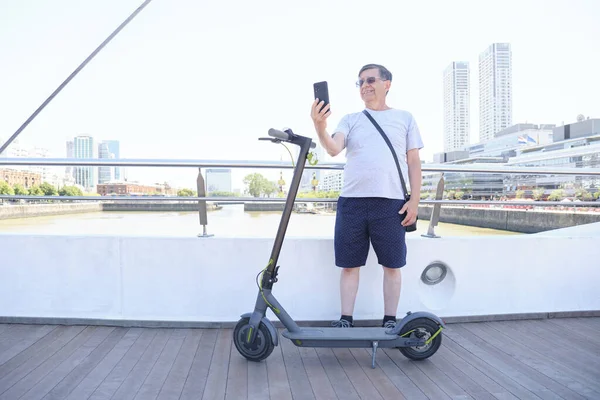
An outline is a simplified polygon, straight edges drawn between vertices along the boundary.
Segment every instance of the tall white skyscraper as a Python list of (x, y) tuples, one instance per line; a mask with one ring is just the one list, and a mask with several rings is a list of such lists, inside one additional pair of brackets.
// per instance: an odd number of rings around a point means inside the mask
[(479, 115), (480, 141), (485, 141), (494, 138), (494, 134), (512, 125), (512, 58), (511, 47), (509, 43), (494, 43), (479, 55)]
[[(79, 159), (96, 158), (97, 153), (95, 152), (94, 139), (89, 136), (76, 136), (73, 141), (73, 149), (74, 157)], [(96, 175), (97, 167), (89, 167), (75, 167), (75, 183), (82, 186), (87, 190), (94, 188), (97, 184), (97, 179)]]
[(452, 62), (444, 71), (443, 86), (444, 84), (444, 151), (447, 152), (462, 149), (470, 144), (470, 71), (468, 62)]

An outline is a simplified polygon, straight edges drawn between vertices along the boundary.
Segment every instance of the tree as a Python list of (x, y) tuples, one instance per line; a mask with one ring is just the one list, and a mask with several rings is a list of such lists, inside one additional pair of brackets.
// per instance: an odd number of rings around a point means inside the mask
[(263, 192), (266, 185), (267, 180), (262, 174), (258, 173), (248, 174), (244, 179), (243, 182), (248, 187), (247, 189), (251, 196), (255, 197), (259, 197)]
[(27, 193), (31, 196), (44, 196), (44, 192), (41, 190), (39, 185), (35, 185), (30, 188), (29, 189), (29, 193)]
[(588, 201), (592, 200), (592, 196), (586, 189), (582, 188), (576, 190), (575, 195), (576, 198), (582, 201)]
[(83, 192), (78, 187), (74, 186), (64, 186), (64, 187), (60, 189), (59, 194), (61, 196), (83, 196)]
[(559, 201), (563, 200), (566, 196), (566, 193), (564, 189), (558, 189), (552, 191), (548, 198), (551, 201)]
[(196, 192), (190, 189), (186, 188), (178, 190), (177, 195), (179, 197), (197, 197), (197, 196)]
[(41, 189), (45, 196), (56, 196), (58, 193), (57, 189), (53, 186), (47, 182), (45, 182), (40, 185), (40, 189)]
[(239, 197), (239, 195), (237, 193), (224, 191), (214, 191), (209, 193), (209, 197)]
[(8, 185), (8, 183), (4, 181), (0, 181), (0, 195), (13, 195), (15, 194), (13, 189), (12, 187)]
[(278, 191), (279, 189), (276, 183), (272, 181), (267, 181), (264, 183), (263, 192), (263, 193), (269, 197), (270, 197), (270, 195)]
[(19, 184), (15, 184), (13, 188), (14, 190), (14, 194), (17, 195), (28, 195), (28, 191), (23, 186)]

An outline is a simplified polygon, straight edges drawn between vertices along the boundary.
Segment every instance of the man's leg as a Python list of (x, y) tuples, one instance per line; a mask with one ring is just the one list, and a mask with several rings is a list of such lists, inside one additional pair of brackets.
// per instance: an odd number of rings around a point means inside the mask
[(384, 273), (383, 285), (384, 297), (384, 312), (386, 317), (394, 316), (395, 318), (397, 312), (401, 288), (401, 268), (391, 268), (383, 267)]
[(384, 298), (384, 311), (383, 326), (390, 327), (395, 324), (401, 289), (401, 274), (400, 270), (406, 263), (406, 254), (405, 229), (401, 224), (401, 217), (398, 213), (404, 203), (402, 200), (382, 199), (375, 199), (369, 215), (369, 232), (374, 250), (378, 258), (378, 263), (383, 266), (384, 274), (383, 286)]
[(353, 312), (359, 284), (359, 277), (360, 267), (366, 263), (369, 247), (369, 239), (367, 229), (367, 210), (368, 206), (363, 199), (339, 197), (336, 218), (334, 242), (335, 258), (335, 263), (341, 270), (340, 282), (341, 312), (340, 320), (332, 322), (335, 327), (347, 327), (353, 325)]
[(357, 268), (345, 268), (341, 269), (340, 284), (341, 306), (342, 316), (352, 316), (354, 311), (355, 301), (359, 285), (360, 268), (356, 267)]

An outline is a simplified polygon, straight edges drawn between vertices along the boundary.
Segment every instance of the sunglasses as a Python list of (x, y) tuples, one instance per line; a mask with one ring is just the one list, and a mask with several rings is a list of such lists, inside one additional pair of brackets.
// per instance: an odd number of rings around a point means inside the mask
[(375, 83), (376, 80), (379, 79), (383, 81), (385, 81), (384, 79), (377, 77), (369, 77), (365, 80), (363, 80), (361, 79), (356, 82), (356, 86), (360, 88), (366, 82), (367, 84), (371, 84)]

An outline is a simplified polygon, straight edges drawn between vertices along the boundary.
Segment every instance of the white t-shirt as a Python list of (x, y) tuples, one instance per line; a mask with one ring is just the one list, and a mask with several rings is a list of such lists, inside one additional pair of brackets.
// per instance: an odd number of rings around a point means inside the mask
[[(349, 197), (379, 197), (397, 199), (405, 199), (397, 168), (391, 151), (382, 136), (366, 115), (362, 111), (344, 116), (333, 134), (343, 133), (345, 138), (344, 146), (347, 160), (344, 170), (344, 183), (340, 196)], [(423, 144), (418, 127), (411, 113), (393, 108), (388, 110), (378, 111), (367, 109), (369, 113), (382, 129), (394, 147), (409, 192), (410, 186), (406, 156), (407, 151), (411, 149), (421, 149)]]

